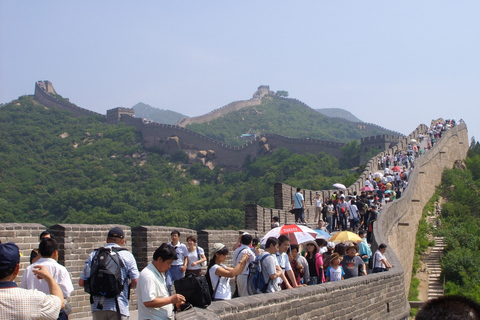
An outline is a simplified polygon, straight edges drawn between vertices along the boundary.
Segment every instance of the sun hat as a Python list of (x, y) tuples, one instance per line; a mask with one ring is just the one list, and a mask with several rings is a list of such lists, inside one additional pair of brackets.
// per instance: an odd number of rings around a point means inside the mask
[(216, 255), (214, 254), (216, 253), (225, 247), (225, 245), (221, 243), (215, 243), (212, 248), (211, 251), (211, 256), (212, 258)]

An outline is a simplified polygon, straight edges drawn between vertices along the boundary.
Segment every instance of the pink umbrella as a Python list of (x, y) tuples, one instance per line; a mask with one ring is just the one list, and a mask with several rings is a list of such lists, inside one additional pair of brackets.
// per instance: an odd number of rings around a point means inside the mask
[(361, 188), (361, 191), (365, 191), (367, 192), (374, 191), (374, 188), (373, 188), (369, 186), (364, 186), (366, 187)]
[(269, 237), (273, 237), (277, 238), (281, 235), (286, 235), (290, 238), (291, 244), (297, 244), (304, 243), (310, 241), (315, 241), (317, 234), (314, 230), (309, 228), (305, 226), (300, 226), (293, 224), (289, 225), (282, 225), (284, 226), (274, 228), (267, 233), (262, 239), (261, 243), (264, 245)]
[(398, 166), (396, 166), (391, 169), (393, 172), (402, 172), (403, 170)]

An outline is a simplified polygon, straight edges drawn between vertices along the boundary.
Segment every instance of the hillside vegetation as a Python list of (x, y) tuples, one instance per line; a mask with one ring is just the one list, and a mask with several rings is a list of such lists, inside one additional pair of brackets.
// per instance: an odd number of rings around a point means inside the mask
[(295, 100), (275, 97), (263, 98), (261, 105), (249, 107), (233, 112), (229, 113), (224, 116), (205, 123), (196, 123), (188, 125), (187, 128), (217, 140), (228, 144), (237, 146), (244, 143), (237, 138), (240, 134), (253, 133), (260, 134), (273, 133), (294, 138), (308, 138), (317, 139), (347, 143), (352, 140), (379, 134), (385, 134), (386, 132), (382, 130), (364, 130), (360, 129), (353, 123), (327, 117)]
[(185, 116), (180, 113), (174, 111), (155, 108), (147, 104), (140, 102), (132, 107), (135, 113), (135, 117), (148, 119), (158, 123), (167, 124), (176, 124), (179, 120)]
[[(48, 226), (58, 223), (85, 223), (94, 224), (115, 223), (133, 226), (144, 225), (162, 225), (201, 229), (244, 228), (244, 206), (250, 202), (273, 208), (273, 183), (282, 182), (308, 189), (319, 189), (330, 188), (335, 181), (350, 185), (357, 177), (334, 157), (325, 154), (311, 155), (291, 154), (287, 149), (280, 149), (270, 156), (255, 160), (241, 172), (225, 173), (219, 168), (211, 170), (198, 164), (187, 165), (180, 162), (181, 156), (170, 156), (144, 151), (139, 133), (123, 124), (107, 125), (102, 118), (96, 116), (75, 118), (68, 112), (47, 108), (34, 101), (31, 96), (23, 96), (17, 100), (0, 107), (0, 222), (38, 222)], [(349, 158), (360, 150), (355, 142), (345, 149), (345, 157)]]
[(463, 170), (456, 168), (447, 170), (443, 173), (441, 185), (439, 191), (447, 202), (442, 205), (441, 215), (442, 227), (438, 232), (438, 236), (444, 236), (447, 244), (446, 251), (441, 261), (443, 275), (446, 283), (445, 294), (460, 294), (471, 298), (480, 303), (480, 146), (478, 142), (473, 144), (465, 161), (467, 169)]
[(341, 118), (354, 122), (362, 122), (362, 121), (350, 112), (346, 110), (339, 108), (324, 108), (320, 109), (316, 109), (314, 110), (326, 116), (330, 117)]

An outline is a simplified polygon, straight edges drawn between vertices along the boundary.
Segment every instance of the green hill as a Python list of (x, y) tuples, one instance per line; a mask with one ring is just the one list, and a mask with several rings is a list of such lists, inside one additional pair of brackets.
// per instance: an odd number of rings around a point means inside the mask
[(141, 137), (134, 129), (123, 124), (110, 125), (100, 116), (74, 117), (68, 112), (46, 107), (33, 100), (32, 96), (23, 96), (13, 102), (0, 106), (0, 223), (11, 222), (37, 222), (49, 226), (57, 223), (124, 224), (132, 226), (145, 225), (164, 225), (200, 229), (243, 229), (245, 204), (254, 203), (267, 207), (274, 207), (273, 183), (283, 182), (309, 189), (325, 189), (338, 182), (348, 185), (357, 179), (348, 169), (342, 169), (339, 160), (327, 154), (309, 155), (292, 154), (287, 149), (281, 149), (269, 156), (257, 159), (241, 172), (224, 173), (218, 166), (213, 171), (197, 163), (192, 165), (179, 162), (185, 157), (164, 155), (144, 150)]
[(369, 136), (388, 133), (380, 128), (370, 129), (359, 128), (356, 124), (339, 119), (328, 117), (306, 106), (298, 100), (273, 97), (263, 98), (261, 105), (249, 107), (229, 113), (224, 116), (205, 123), (196, 123), (187, 125), (187, 128), (222, 142), (232, 145), (239, 145), (244, 143), (237, 138), (240, 134), (251, 133), (262, 134), (273, 133), (295, 138), (309, 138), (340, 142), (347, 142)]
[(341, 118), (354, 122), (363, 122), (355, 116), (350, 112), (346, 110), (339, 108), (324, 108), (320, 109), (316, 109), (314, 110), (328, 117)]
[(135, 113), (135, 117), (140, 118), (145, 118), (153, 121), (158, 123), (167, 124), (176, 124), (179, 120), (185, 116), (180, 113), (169, 110), (165, 110), (152, 107), (150, 105), (140, 102), (132, 107)]

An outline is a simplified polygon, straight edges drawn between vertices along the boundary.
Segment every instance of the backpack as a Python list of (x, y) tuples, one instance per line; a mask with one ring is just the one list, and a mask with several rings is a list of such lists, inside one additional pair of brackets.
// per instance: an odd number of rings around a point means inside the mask
[(211, 296), (210, 287), (205, 277), (203, 276), (195, 276), (192, 274), (187, 274), (184, 278), (174, 281), (175, 292), (181, 294), (185, 297), (186, 301), (196, 307), (205, 308), (210, 305), (212, 300)]
[(258, 257), (254, 261), (249, 264), (249, 272), (247, 280), (247, 288), (249, 295), (261, 293), (265, 293), (271, 280), (270, 277), (266, 283), (262, 273), (262, 268), (263, 268), (262, 264), (263, 260), (269, 256), (269, 254), (265, 254), (262, 258)]
[(118, 315), (120, 316), (120, 310), (118, 304), (117, 296), (124, 290), (124, 283), (127, 279), (123, 280), (121, 269), (125, 267), (123, 261), (117, 253), (128, 249), (117, 247), (104, 247), (97, 249), (90, 266), (90, 276), (85, 282), (84, 290), (90, 294), (90, 301), (93, 305), (93, 296), (101, 297), (96, 309), (102, 310), (106, 298), (115, 298), (116, 306)]

